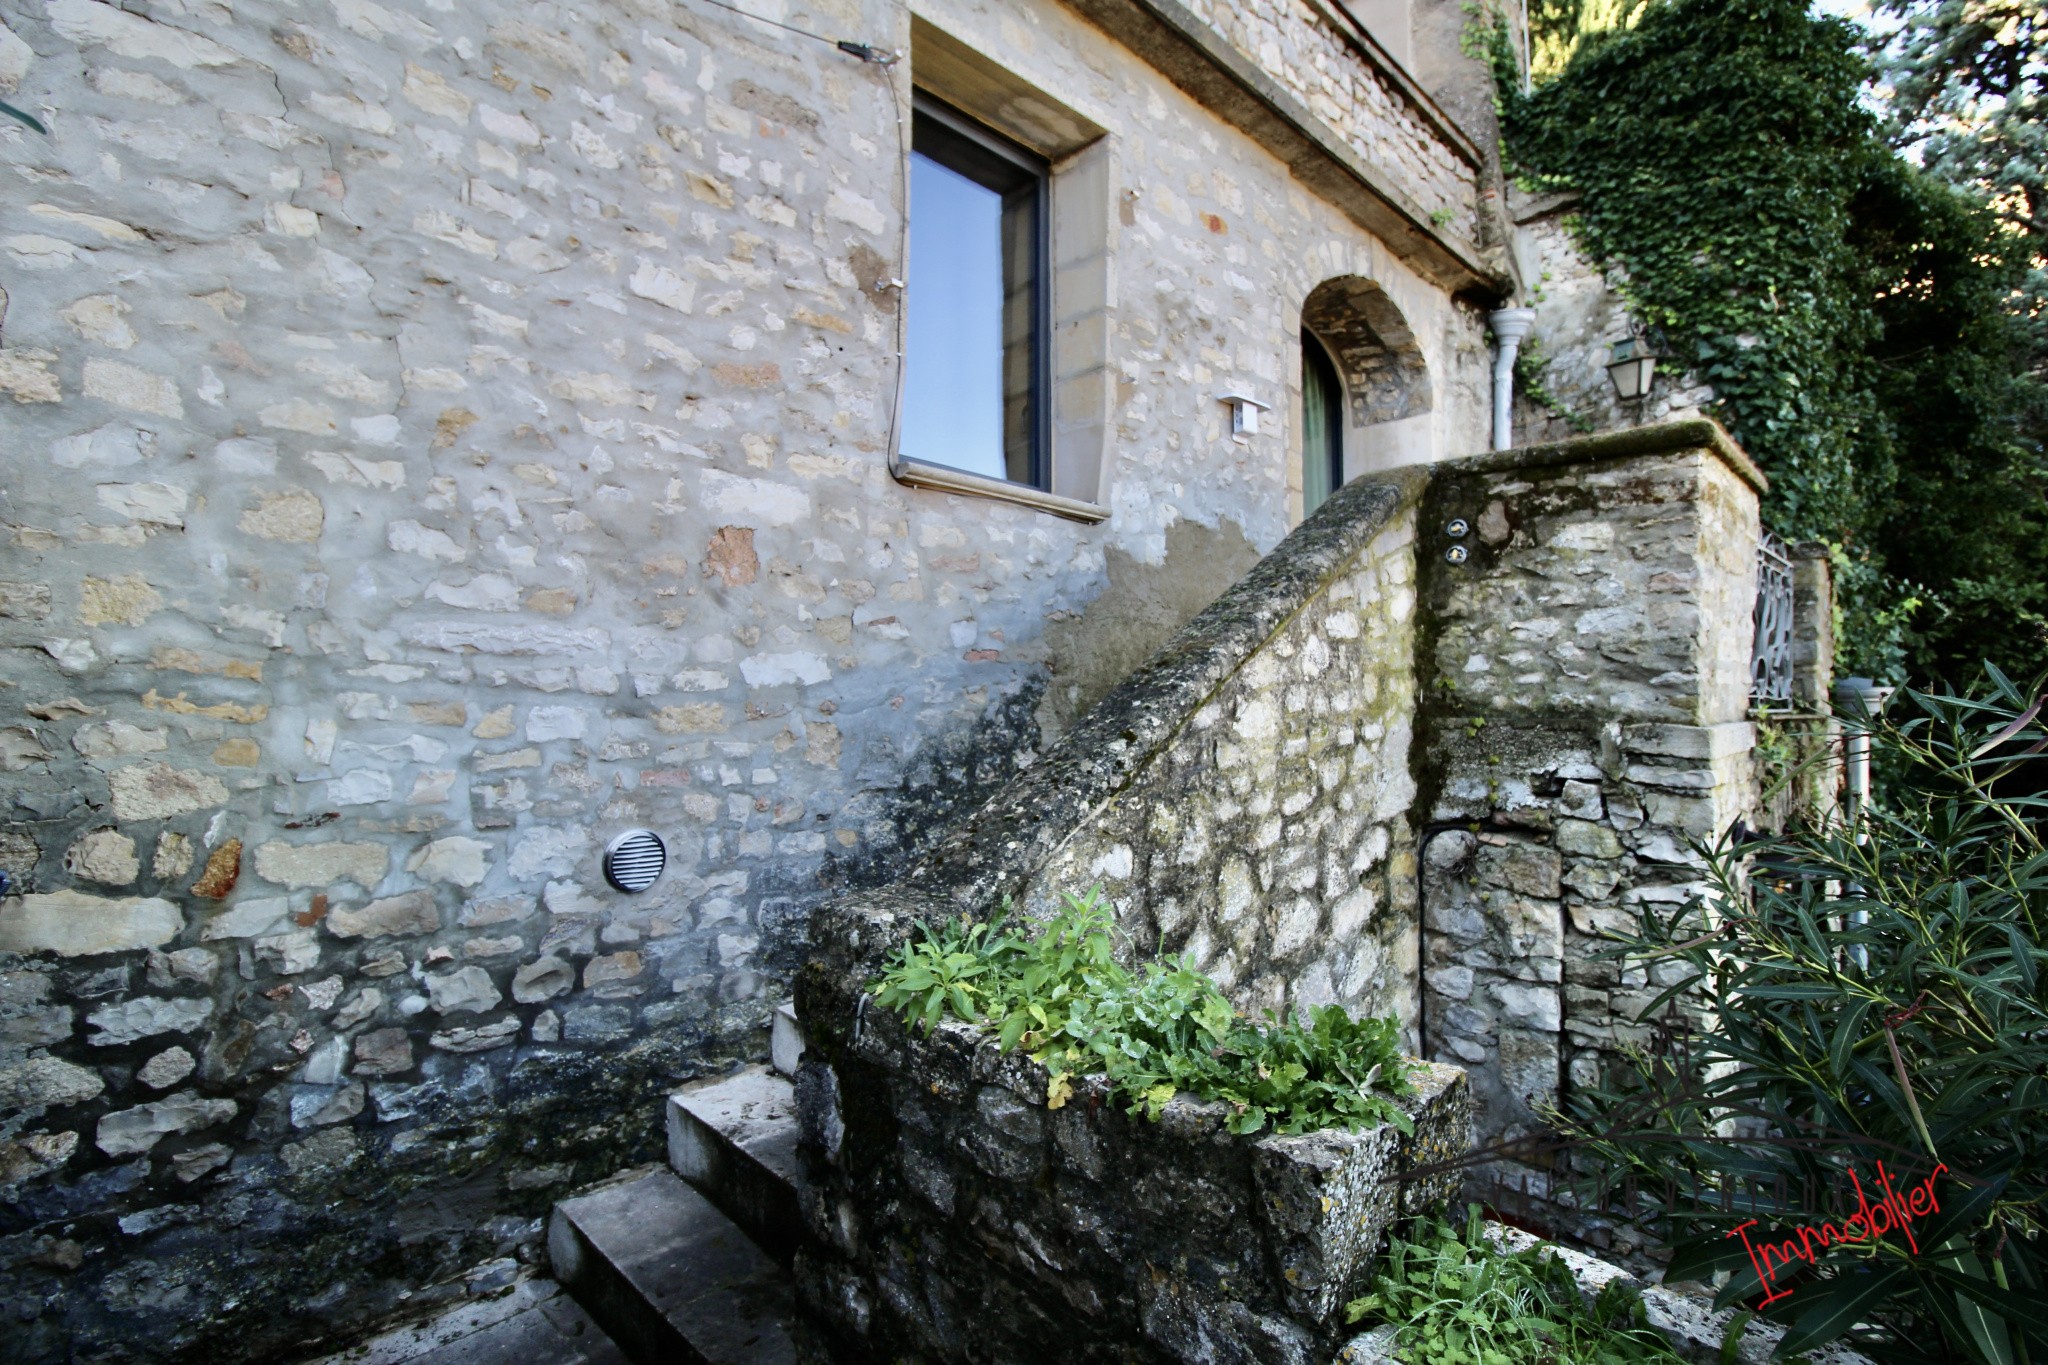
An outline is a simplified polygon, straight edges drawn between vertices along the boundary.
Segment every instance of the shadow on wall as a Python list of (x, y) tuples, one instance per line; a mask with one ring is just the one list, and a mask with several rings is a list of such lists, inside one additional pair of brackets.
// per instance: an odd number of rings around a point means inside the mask
[(1350, 426), (1363, 427), (1407, 418), (1428, 412), (1433, 406), (1430, 380), (1421, 347), (1400, 310), (1379, 285), (1355, 275), (1327, 280), (1313, 290), (1303, 304), (1303, 325), (1326, 344), (1342, 375), (1348, 400)]
[(1302, 326), (1322, 343), (1339, 371), (1345, 393), (1345, 421), (1340, 445), (1345, 480), (1429, 461), (1435, 457), (1432, 383), (1421, 347), (1401, 311), (1379, 285), (1356, 275), (1326, 279), (1311, 292), (1303, 304)]
[(1039, 706), (1037, 720), (1043, 740), (1049, 744), (1168, 642), (1171, 637), (1251, 569), (1262, 556), (1236, 523), (1224, 522), (1213, 528), (1182, 520), (1167, 528), (1165, 558), (1158, 564), (1145, 564), (1114, 547), (1106, 555), (1108, 586), (1082, 613), (1050, 621), (1044, 633), (1051, 678)]

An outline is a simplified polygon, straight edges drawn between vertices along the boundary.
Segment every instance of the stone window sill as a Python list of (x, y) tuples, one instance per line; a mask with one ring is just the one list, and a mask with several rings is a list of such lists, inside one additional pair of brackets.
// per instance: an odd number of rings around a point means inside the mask
[(1001, 480), (899, 456), (890, 466), (891, 475), (904, 485), (1003, 501), (1087, 523), (1099, 523), (1109, 517), (1109, 509), (1101, 505), (1069, 498), (1027, 485)]

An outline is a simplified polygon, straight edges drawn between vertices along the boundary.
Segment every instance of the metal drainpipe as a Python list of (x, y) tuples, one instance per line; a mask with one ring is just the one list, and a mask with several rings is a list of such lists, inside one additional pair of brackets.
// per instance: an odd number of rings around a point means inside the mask
[[(1849, 823), (1854, 830), (1869, 800), (1871, 787), (1871, 737), (1868, 729), (1852, 730), (1845, 736)], [(1834, 692), (1843, 709), (1856, 716), (1874, 720), (1881, 714), (1895, 689), (1877, 685), (1870, 678), (1852, 677), (1837, 683)], [(1855, 835), (1859, 843), (1866, 837), (1859, 829)]]
[(1489, 313), (1489, 323), (1497, 342), (1493, 371), (1493, 413), (1492, 448), (1497, 451), (1510, 449), (1513, 445), (1512, 412), (1515, 361), (1521, 341), (1529, 332), (1535, 319), (1535, 310), (1527, 308), (1506, 308)]

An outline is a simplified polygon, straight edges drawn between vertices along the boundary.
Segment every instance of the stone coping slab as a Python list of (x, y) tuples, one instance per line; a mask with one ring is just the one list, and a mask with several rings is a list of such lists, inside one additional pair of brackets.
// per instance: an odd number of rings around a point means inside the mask
[(1431, 466), (1432, 473), (1495, 472), (1603, 462), (1696, 449), (1708, 450), (1760, 494), (1768, 491), (1769, 479), (1718, 421), (1703, 415), (1644, 426), (1599, 433), (1546, 444), (1518, 447)]

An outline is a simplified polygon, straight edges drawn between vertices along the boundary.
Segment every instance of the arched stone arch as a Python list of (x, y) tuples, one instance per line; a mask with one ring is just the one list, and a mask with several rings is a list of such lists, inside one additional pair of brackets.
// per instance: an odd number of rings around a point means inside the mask
[(1354, 274), (1326, 280), (1309, 293), (1303, 306), (1302, 325), (1322, 340), (1336, 362), (1345, 386), (1350, 425), (1355, 428), (1407, 418), (1429, 411), (1433, 406), (1430, 378), (1421, 347), (1402, 312), (1380, 285)]

